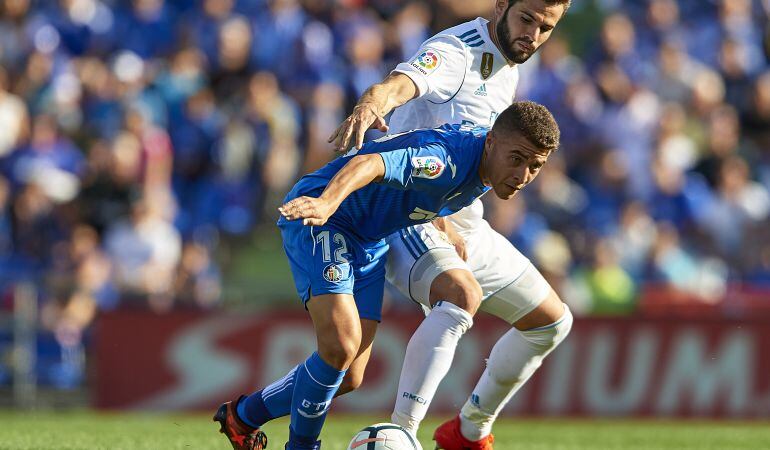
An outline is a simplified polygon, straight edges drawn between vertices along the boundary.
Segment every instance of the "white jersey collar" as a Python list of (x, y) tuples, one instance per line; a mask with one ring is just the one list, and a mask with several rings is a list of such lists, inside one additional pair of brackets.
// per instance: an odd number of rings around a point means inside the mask
[(503, 62), (507, 65), (508, 61), (494, 42), (491, 37), (489, 33), (488, 26), (489, 21), (483, 17), (479, 17), (475, 20), (476, 26), (484, 41), (483, 49), (493, 52), (494, 57)]

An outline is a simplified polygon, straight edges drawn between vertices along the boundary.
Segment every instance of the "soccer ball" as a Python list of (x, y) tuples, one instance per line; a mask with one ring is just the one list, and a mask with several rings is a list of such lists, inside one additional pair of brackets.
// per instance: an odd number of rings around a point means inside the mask
[(420, 443), (410, 434), (405, 429), (398, 425), (390, 423), (379, 423), (367, 427), (358, 432), (353, 438), (348, 446), (347, 450), (422, 450)]

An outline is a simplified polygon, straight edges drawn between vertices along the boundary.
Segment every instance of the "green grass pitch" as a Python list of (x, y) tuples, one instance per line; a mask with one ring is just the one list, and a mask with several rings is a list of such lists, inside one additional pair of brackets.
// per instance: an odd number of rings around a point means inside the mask
[[(691, 449), (695, 450), (770, 449), (770, 425), (765, 422), (709, 422), (634, 420), (560, 420), (504, 419), (495, 424), (496, 450), (572, 450)], [(224, 437), (218, 433), (218, 426), (205, 415), (141, 415), (135, 414), (75, 412), (49, 413), (22, 413), (3, 410), (0, 414), (0, 449), (26, 450), (51, 449), (101, 449), (152, 450), (189, 449), (226, 450), (231, 448)], [(344, 450), (357, 429), (385, 419), (372, 416), (341, 416), (332, 414), (327, 421), (323, 436), (323, 450)], [(268, 450), (282, 450), (286, 439), (288, 422), (284, 419), (270, 424), (265, 429), (270, 440)], [(430, 435), (439, 420), (427, 420), (419, 436), (425, 450), (434, 449)]]

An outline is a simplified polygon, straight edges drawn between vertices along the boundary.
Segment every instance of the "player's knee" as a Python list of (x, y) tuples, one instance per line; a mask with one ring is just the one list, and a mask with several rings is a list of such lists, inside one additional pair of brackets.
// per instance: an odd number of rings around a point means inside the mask
[(571, 330), (574, 320), (572, 313), (566, 304), (563, 305), (564, 310), (562, 316), (553, 323), (545, 326), (521, 332), (522, 337), (533, 344), (543, 348), (547, 351), (550, 351), (561, 343), (567, 336)]
[(545, 357), (559, 345), (564, 340), (571, 330), (573, 318), (571, 313), (565, 304), (564, 312), (560, 319), (550, 325), (521, 332), (514, 327), (500, 339), (493, 349), (487, 364), (488, 373), (495, 382), (504, 385), (510, 385), (528, 379), (541, 365)]
[(430, 301), (432, 305), (439, 301), (447, 301), (461, 308), (472, 315), (474, 315), (480, 306), (482, 299), (482, 289), (478, 282), (470, 271), (459, 269), (451, 269), (440, 274), (432, 283), (430, 293)]
[(340, 337), (336, 339), (319, 340), (319, 354), (326, 363), (339, 370), (346, 370), (350, 365), (356, 356), (360, 345), (360, 338), (357, 340), (350, 337)]
[(357, 372), (350, 369), (346, 375), (341, 384), (338, 390), (337, 396), (342, 395), (351, 392), (359, 388), (363, 381), (363, 372)]

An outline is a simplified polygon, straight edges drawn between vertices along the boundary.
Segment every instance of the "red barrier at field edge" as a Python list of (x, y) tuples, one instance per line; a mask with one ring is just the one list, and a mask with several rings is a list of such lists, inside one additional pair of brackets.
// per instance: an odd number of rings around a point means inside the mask
[[(765, 318), (737, 320), (711, 319), (676, 320), (656, 319), (584, 319), (576, 321), (571, 335), (506, 409), (505, 414), (547, 415), (662, 416), (728, 418), (770, 418), (770, 322)], [(278, 312), (243, 315), (178, 312), (162, 315), (140, 312), (124, 312), (102, 315), (97, 322), (94, 351), (96, 364), (95, 403), (98, 408), (158, 410), (210, 410), (219, 403), (277, 379), (314, 350), (315, 342), (306, 313), (298, 312)], [(373, 356), (362, 389), (335, 401), (334, 411), (380, 413), (388, 417), (394, 401), (405, 345), (421, 319), (418, 314), (389, 315), (380, 327)], [(461, 343), (451, 371), (440, 388), (431, 410), (445, 414), (455, 413), (471, 391), (494, 341), (508, 329), (504, 323), (490, 317), (478, 317), (474, 326)]]

